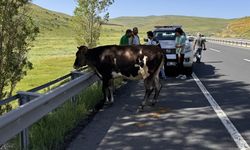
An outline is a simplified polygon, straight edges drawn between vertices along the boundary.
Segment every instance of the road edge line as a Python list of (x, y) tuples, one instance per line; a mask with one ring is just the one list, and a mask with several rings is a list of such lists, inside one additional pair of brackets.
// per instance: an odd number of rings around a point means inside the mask
[(221, 121), (233, 139), (240, 150), (250, 150), (250, 148), (246, 141), (244, 139), (238, 131), (230, 120), (215, 100), (202, 83), (196, 75), (195, 73), (192, 73), (192, 76), (194, 80), (206, 98)]
[(245, 61), (250, 62), (250, 59), (242, 59)]
[(221, 51), (216, 49), (210, 48), (209, 47), (210, 50), (216, 52), (221, 53)]

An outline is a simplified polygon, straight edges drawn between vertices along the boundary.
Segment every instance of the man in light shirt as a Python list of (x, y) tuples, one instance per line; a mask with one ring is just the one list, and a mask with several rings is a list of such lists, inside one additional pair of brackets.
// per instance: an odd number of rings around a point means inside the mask
[(193, 50), (195, 50), (195, 54), (194, 55), (196, 58), (196, 62), (198, 63), (202, 62), (201, 61), (202, 50), (206, 50), (205, 39), (203, 39), (200, 33), (197, 33), (197, 37), (195, 41), (193, 46)]
[(133, 36), (132, 41), (132, 45), (140, 45), (140, 39), (138, 35), (138, 29), (139, 28), (135, 27), (133, 29)]

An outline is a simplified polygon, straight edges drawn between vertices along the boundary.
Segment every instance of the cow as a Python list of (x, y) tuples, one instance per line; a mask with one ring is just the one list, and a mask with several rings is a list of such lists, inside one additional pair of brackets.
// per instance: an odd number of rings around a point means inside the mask
[(94, 70), (101, 79), (103, 83), (102, 89), (105, 99), (107, 103), (114, 103), (113, 90), (113, 79), (117, 77), (121, 76), (127, 79), (137, 80), (142, 79), (144, 80), (145, 94), (144, 99), (141, 105), (140, 104), (140, 109), (144, 109), (142, 108), (149, 103), (148, 100), (150, 96), (153, 91), (155, 92), (154, 99), (151, 104), (154, 105), (157, 101), (161, 89), (161, 85), (159, 81), (159, 75), (160, 69), (163, 65), (164, 61), (163, 53), (160, 47), (151, 45), (127, 46), (109, 45), (89, 49), (87, 46), (82, 46), (78, 47), (78, 51), (76, 53), (76, 58), (74, 64), (74, 68), (78, 69), (86, 65)]

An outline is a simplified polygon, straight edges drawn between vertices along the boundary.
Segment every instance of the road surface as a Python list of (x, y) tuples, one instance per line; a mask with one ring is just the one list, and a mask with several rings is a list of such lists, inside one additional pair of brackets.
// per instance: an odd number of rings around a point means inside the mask
[(100, 150), (105, 149), (110, 149), (114, 150), (118, 149), (133, 150), (143, 149), (168, 150), (230, 150), (245, 149), (249, 148), (248, 143), (250, 143), (250, 49), (243, 48), (239, 48), (211, 43), (207, 43), (207, 51), (203, 51), (202, 63), (194, 63), (194, 75), (186, 80), (172, 78), (162, 81), (163, 87), (160, 94), (159, 103), (154, 107), (146, 107), (143, 112), (137, 113), (136, 111), (143, 98), (144, 90), (142, 81), (129, 81), (129, 83), (117, 90), (115, 104), (111, 107), (105, 108), (98, 113), (93, 120), (78, 136), (70, 145), (67, 149), (71, 150), (96, 149)]

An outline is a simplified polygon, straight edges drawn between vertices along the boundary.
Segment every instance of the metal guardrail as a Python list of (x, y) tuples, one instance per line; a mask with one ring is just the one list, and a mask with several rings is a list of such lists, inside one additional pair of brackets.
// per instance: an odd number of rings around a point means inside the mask
[[(92, 72), (88, 72), (84, 73), (80, 72), (73, 72), (62, 77), (48, 83), (44, 85), (37, 87), (26, 92), (18, 92), (18, 94), (10, 98), (6, 99), (0, 103), (2, 105), (16, 99), (20, 99), (19, 100), (20, 107), (0, 116), (0, 146), (12, 138), (16, 135), (21, 132), (21, 149), (28, 149), (28, 133), (27, 128), (34, 123), (50, 112), (58, 107), (66, 101), (97, 81), (100, 79)], [(74, 79), (52, 90), (47, 93), (43, 94), (35, 93), (39, 90), (49, 86), (70, 77)]]
[[(54, 80), (49, 82), (37, 87), (31, 89), (26, 92), (38, 92), (40, 90), (47, 88), (52, 85), (53, 85), (70, 77), (72, 78), (70, 79), (73, 79), (79, 76), (80, 73), (81, 75), (81, 72), (79, 72), (87, 69), (87, 67), (84, 67), (80, 69), (72, 72), (68, 74), (58, 78)], [(13, 101), (20, 99), (20, 94), (17, 94), (13, 96), (2, 100), (0, 100), (0, 106), (3, 105), (4, 105)]]
[(207, 42), (208, 41), (222, 43), (227, 44), (240, 46), (245, 47), (250, 47), (250, 40), (238, 39), (222, 38), (206, 37)]

